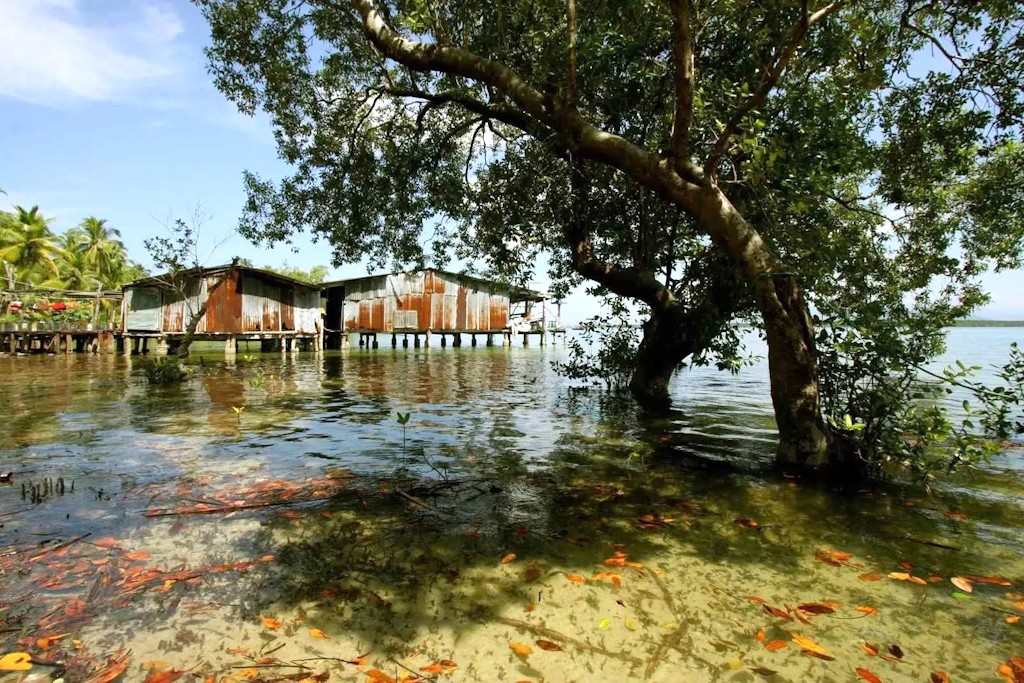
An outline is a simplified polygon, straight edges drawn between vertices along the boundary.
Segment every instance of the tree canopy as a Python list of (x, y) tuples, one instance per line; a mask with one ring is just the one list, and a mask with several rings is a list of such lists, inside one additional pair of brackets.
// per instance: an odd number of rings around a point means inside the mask
[[(736, 354), (731, 322), (741, 318), (763, 327), (771, 349), (772, 389), (786, 459), (817, 464), (831, 437), (827, 426), (854, 407), (834, 385), (823, 407), (819, 402), (819, 376), (838, 377), (846, 366), (834, 330), (869, 329), (879, 337), (879, 363), (913, 364), (940, 350), (935, 331), (985, 301), (978, 277), (988, 269), (1019, 267), (1024, 229), (1024, 150), (1019, 137), (1024, 108), (1024, 12), (1012, 0), (746, 3), (693, 0), (611, 2), (307, 0), (197, 0), (212, 28), (210, 63), (216, 85), (244, 111), (266, 110), (273, 120), (280, 153), (295, 171), (281, 181), (245, 174), (249, 197), (240, 228), (253, 241), (275, 243), (305, 229), (330, 244), (336, 264), (366, 258), (375, 264), (474, 259), (511, 280), (529, 280), (541, 252), (551, 256), (551, 276), (562, 289), (585, 280), (599, 292), (635, 299), (651, 314), (638, 350), (634, 394), (653, 387), (656, 401), (678, 362), (714, 351), (727, 358)], [(826, 367), (819, 373), (817, 345), (824, 345)]]

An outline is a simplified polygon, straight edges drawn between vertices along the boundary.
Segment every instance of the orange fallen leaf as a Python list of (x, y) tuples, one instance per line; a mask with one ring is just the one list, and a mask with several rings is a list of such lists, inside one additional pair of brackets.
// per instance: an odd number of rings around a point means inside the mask
[(927, 585), (927, 581), (925, 579), (912, 575), (910, 575), (907, 580), (912, 583), (919, 585)]
[(132, 551), (124, 554), (123, 558), (133, 561), (142, 561), (150, 559), (150, 553), (145, 550), (138, 550), (136, 551)]
[(535, 641), (537, 646), (543, 650), (548, 651), (561, 651), (564, 649), (559, 645), (552, 641), (541, 639)]
[(585, 577), (575, 574), (566, 575), (567, 580), (573, 583), (580, 584), (585, 584), (587, 581)]
[(508, 564), (516, 560), (517, 556), (515, 553), (509, 553), (504, 556), (500, 559), (500, 564)]
[(851, 564), (852, 555), (847, 552), (828, 549), (820, 549), (814, 554), (818, 560), (834, 566), (845, 566)]
[(184, 675), (184, 671), (170, 669), (163, 671), (150, 671), (143, 683), (172, 683), (180, 678)]
[(449, 673), (457, 668), (457, 664), (451, 660), (440, 660), (429, 665), (420, 668), (421, 672), (434, 674), (441, 673)]
[(815, 641), (805, 636), (798, 634), (792, 634), (791, 638), (802, 650), (819, 655), (830, 656), (827, 650)]
[(884, 577), (879, 573), (874, 572), (870, 572), (859, 575), (858, 578), (863, 581), (867, 581), (872, 582), (881, 580)]
[(787, 612), (777, 608), (771, 606), (767, 604), (763, 604), (762, 609), (767, 613), (775, 617), (789, 621), (793, 619), (792, 615)]
[(867, 654), (871, 656), (878, 656), (879, 652), (878, 646), (866, 642), (861, 645), (862, 650)]
[(786, 640), (773, 640), (765, 643), (764, 646), (767, 650), (771, 651), (775, 651), (786, 648), (788, 644)]
[(943, 671), (931, 672), (930, 679), (931, 683), (950, 683), (950, 676), (945, 672)]
[(892, 572), (888, 574), (888, 578), (893, 579), (891, 580), (905, 581), (909, 580), (910, 574), (903, 572)]
[(1019, 615), (1008, 615), (1005, 619), (1005, 623), (1010, 624), (1016, 624), (1020, 622), (1021, 618)]
[(528, 657), (532, 652), (532, 648), (527, 644), (513, 641), (509, 643), (509, 646), (516, 655), (522, 657)]
[(273, 630), (279, 629), (282, 625), (282, 621), (276, 618), (264, 616), (261, 619), (262, 624), (265, 628)]
[(117, 540), (111, 537), (106, 537), (93, 541), (93, 545), (102, 548), (109, 549), (113, 548), (118, 547), (119, 544)]
[(763, 628), (760, 628), (757, 632), (755, 637), (758, 642), (763, 642), (766, 638), (766, 634)]
[(966, 575), (962, 578), (965, 578), (973, 583), (977, 583), (1007, 587), (1011, 587), (1013, 585), (1011, 581), (1003, 577), (997, 576), (988, 576)]
[(882, 683), (881, 679), (875, 674), (866, 668), (859, 667), (854, 670), (858, 676), (869, 683)]
[(42, 650), (46, 650), (56, 642), (68, 635), (68, 633), (37, 638), (35, 642), (37, 647)]
[(87, 683), (111, 683), (119, 677), (126, 669), (130, 660), (130, 653), (119, 652), (111, 657), (104, 668), (97, 672), (87, 679)]
[(308, 632), (311, 637), (321, 639), (327, 639), (328, 637), (321, 629), (317, 628), (309, 628)]
[(866, 615), (871, 615), (877, 613), (877, 608), (869, 606), (856, 606), (855, 610), (862, 613)]
[(973, 592), (973, 585), (970, 581), (963, 577), (955, 576), (950, 579), (950, 582), (959, 589), (965, 592), (969, 593)]
[(384, 672), (378, 669), (371, 669), (365, 672), (369, 680), (375, 683), (397, 683), (396, 680)]
[(753, 604), (757, 604), (762, 605), (766, 603), (766, 600), (758, 596), (747, 596), (747, 600)]

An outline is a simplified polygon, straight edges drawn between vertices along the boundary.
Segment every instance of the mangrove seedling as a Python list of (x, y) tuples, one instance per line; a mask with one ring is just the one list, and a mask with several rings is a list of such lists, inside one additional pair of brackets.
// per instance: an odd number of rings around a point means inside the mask
[(144, 370), (148, 380), (153, 384), (171, 384), (178, 383), (186, 379), (189, 375), (188, 370), (182, 365), (177, 357), (173, 356), (165, 356), (156, 358), (146, 363)]
[(403, 430), (403, 453), (406, 449), (406, 441), (407, 443), (406, 435), (407, 425), (411, 416), (411, 412), (407, 412), (403, 414), (402, 412), (396, 410), (397, 419), (398, 423), (402, 426)]

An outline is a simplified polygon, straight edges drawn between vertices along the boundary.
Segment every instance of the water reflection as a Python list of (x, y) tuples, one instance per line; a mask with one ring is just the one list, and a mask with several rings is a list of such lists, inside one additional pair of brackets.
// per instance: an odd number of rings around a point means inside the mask
[[(771, 414), (757, 369), (734, 380), (700, 370), (679, 378), (677, 412), (661, 422), (641, 421), (630, 403), (602, 392), (571, 389), (551, 369), (552, 351), (486, 348), (357, 351), (322, 355), (203, 356), (183, 386), (150, 387), (137, 361), (115, 356), (0, 359), (0, 395), (12, 412), (0, 425), (0, 462), (16, 472), (16, 484), (0, 487), (0, 606), (21, 602), (16, 611), (0, 611), (2, 652), (31, 637), (46, 612), (84, 601), (88, 609), (66, 627), (96, 656), (132, 649), (128, 680), (143, 680), (142, 662), (160, 660), (229, 682), (251, 676), (327, 670), (340, 679), (363, 678), (375, 666), (394, 678), (441, 660), (454, 660), (453, 680), (753, 680), (770, 669), (778, 680), (846, 680), (855, 667), (869, 667), (885, 680), (923, 680), (941, 668), (960, 680), (989, 679), (999, 662), (1021, 653), (1020, 629), (1004, 619), (1023, 610), (1018, 588), (978, 583), (970, 596), (948, 583), (956, 575), (1024, 578), (1024, 487), (1013, 456), (950, 484), (934, 498), (889, 486), (846, 497), (772, 476), (699, 466), (716, 458), (746, 465), (766, 462), (772, 451)], [(301, 482), (326, 475), (355, 478), (329, 501), (242, 509), (231, 514), (145, 517), (147, 508), (244, 503), (253, 487), (274, 480)], [(73, 479), (76, 490), (32, 506), (20, 497), (20, 483), (46, 477)], [(86, 533), (93, 535), (26, 568), (16, 558)], [(831, 661), (803, 655), (791, 635), (809, 636), (828, 651)], [(901, 661), (872, 658), (860, 646), (866, 641), (906, 652)], [(150, 582), (126, 599), (120, 587), (139, 572)], [(832, 613), (800, 613), (797, 604), (837, 603)], [(822, 561), (832, 549), (851, 556), (838, 564)], [(405, 432), (395, 419), (397, 410), (413, 414)], [(46, 656), (73, 656), (73, 648), (57, 645)], [(113, 536), (119, 549), (89, 543)], [(923, 584), (888, 578), (891, 573), (917, 577)], [(275, 558), (238, 569), (239, 563), (271, 555)], [(526, 644), (533, 652), (519, 655), (508, 644)], [(791, 616), (772, 616), (764, 605)]]

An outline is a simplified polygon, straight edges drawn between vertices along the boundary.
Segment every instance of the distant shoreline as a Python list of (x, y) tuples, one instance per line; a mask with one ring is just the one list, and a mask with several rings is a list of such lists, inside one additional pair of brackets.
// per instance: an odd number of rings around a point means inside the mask
[(1024, 320), (960, 320), (955, 323), (955, 327), (1024, 327)]

